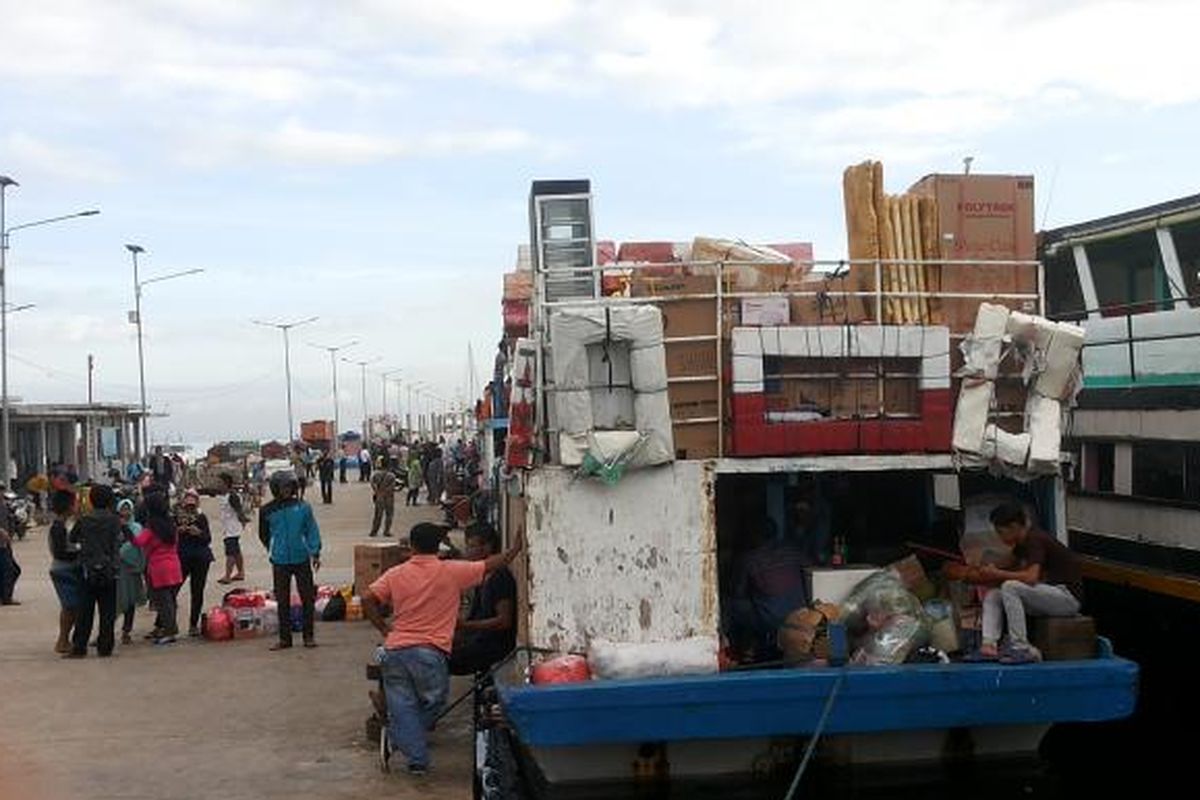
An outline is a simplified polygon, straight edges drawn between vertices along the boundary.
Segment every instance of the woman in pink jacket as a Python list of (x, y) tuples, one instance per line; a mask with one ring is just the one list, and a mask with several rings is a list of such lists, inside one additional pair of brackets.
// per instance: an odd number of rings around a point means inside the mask
[(146, 553), (148, 578), (157, 613), (156, 625), (152, 635), (156, 645), (174, 643), (178, 630), (177, 624), (176, 595), (183, 581), (181, 567), (177, 552), (177, 541), (174, 525), (170, 517), (168, 500), (162, 492), (152, 492), (144, 499), (147, 518), (142, 531), (132, 541)]

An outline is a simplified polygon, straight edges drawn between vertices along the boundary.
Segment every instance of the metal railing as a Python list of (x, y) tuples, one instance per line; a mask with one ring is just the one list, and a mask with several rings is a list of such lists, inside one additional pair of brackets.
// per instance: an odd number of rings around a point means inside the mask
[[(535, 268), (530, 326), (546, 344), (549, 338), (549, 313), (558, 310), (583, 307), (610, 307), (706, 300), (714, 301), (715, 333), (664, 338), (664, 344), (715, 341), (716, 374), (670, 378), (669, 383), (716, 382), (716, 416), (672, 421), (676, 424), (717, 424), (718, 456), (724, 456), (725, 399), (724, 356), (725, 302), (767, 298), (805, 298), (842, 303), (841, 320), (831, 316), (830, 326), (931, 325), (930, 319), (915, 322), (886, 321), (888, 301), (921, 300), (1033, 301), (1038, 314), (1045, 314), (1045, 272), (1041, 261), (966, 259), (845, 259), (829, 260), (816, 259), (779, 262), (725, 260), (654, 263), (619, 263), (559, 269)], [(1036, 292), (974, 292), (884, 289), (884, 267), (906, 266), (948, 268), (1008, 267), (1036, 270)], [(628, 294), (550, 301), (546, 300), (546, 279), (559, 280), (575, 275), (597, 274), (628, 279), (624, 291), (632, 291), (638, 272), (660, 272), (672, 269), (672, 274), (652, 276), (663, 281), (688, 277), (713, 278), (712, 292), (639, 296)], [(786, 284), (777, 290), (731, 291), (726, 288), (728, 280), (737, 276), (737, 270), (789, 270), (808, 267), (802, 278), (812, 281), (815, 267), (829, 267), (822, 289), (795, 289)], [(539, 430), (549, 432), (546, 397), (555, 390), (547, 386), (544, 348), (538, 347), (535, 365)], [(863, 275), (850, 272), (853, 266), (869, 266), (873, 287), (866, 289), (845, 287), (852, 275), (861, 282)], [(883, 371), (882, 362), (888, 355), (877, 357), (879, 413), (884, 414), (884, 380), (899, 377)], [(874, 314), (869, 318), (852, 322), (848, 311), (850, 299), (862, 300), (864, 315), (869, 302)], [(934, 316), (927, 310), (920, 316)], [(952, 334), (957, 339), (967, 334)]]

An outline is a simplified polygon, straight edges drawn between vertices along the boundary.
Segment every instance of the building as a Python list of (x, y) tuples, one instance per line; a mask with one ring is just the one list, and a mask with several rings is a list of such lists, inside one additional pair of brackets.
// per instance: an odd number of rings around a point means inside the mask
[(101, 477), (109, 467), (124, 465), (139, 449), (141, 411), (138, 406), (106, 403), (85, 404), (17, 403), (10, 405), (10, 436), (18, 470), (18, 480), (22, 483), (36, 473), (46, 471), (50, 465), (58, 463), (75, 465), (82, 479)]

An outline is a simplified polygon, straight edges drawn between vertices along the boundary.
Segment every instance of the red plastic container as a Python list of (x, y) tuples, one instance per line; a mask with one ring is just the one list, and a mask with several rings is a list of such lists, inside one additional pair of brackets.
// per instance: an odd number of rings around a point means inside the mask
[(531, 670), (531, 683), (536, 685), (549, 684), (559, 684), (583, 682), (591, 680), (591, 674), (589, 666), (585, 658), (577, 655), (565, 655), (551, 658), (534, 665)]

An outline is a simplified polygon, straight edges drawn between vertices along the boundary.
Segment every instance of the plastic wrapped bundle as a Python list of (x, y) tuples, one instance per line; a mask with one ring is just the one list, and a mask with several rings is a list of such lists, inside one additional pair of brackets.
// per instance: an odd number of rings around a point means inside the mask
[(710, 674), (718, 671), (718, 640), (713, 637), (695, 637), (679, 641), (641, 644), (612, 642), (601, 639), (592, 640), (588, 655), (588, 663), (595, 678), (610, 679), (632, 679), (694, 674)]
[(869, 577), (856, 586), (843, 605), (842, 619), (851, 637), (854, 653), (852, 661), (859, 664), (902, 664), (911, 651), (927, 643), (929, 639), (929, 626), (920, 599), (905, 589), (897, 574), (884, 570)]

